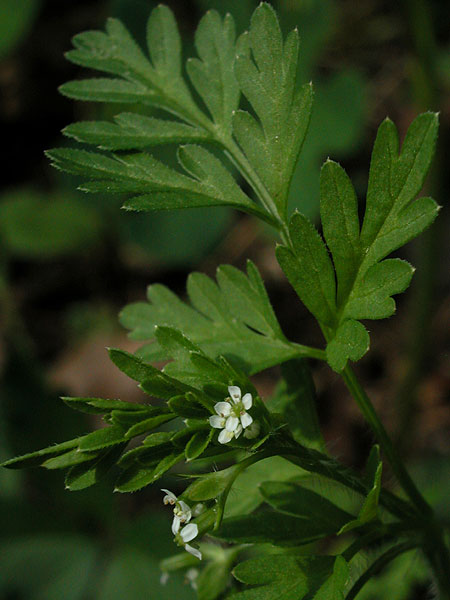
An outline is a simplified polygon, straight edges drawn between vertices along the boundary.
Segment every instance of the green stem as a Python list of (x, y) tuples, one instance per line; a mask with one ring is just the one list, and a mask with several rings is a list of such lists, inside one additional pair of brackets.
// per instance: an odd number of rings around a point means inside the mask
[(311, 358), (326, 361), (326, 353), (324, 350), (317, 348), (303, 345), (292, 342), (288, 343), (295, 348), (298, 352), (298, 357), (303, 358)]
[(398, 556), (414, 548), (418, 545), (416, 540), (409, 540), (391, 548), (377, 559), (371, 565), (356, 582), (346, 596), (346, 600), (353, 600), (365, 584), (370, 580), (372, 576), (376, 574), (380, 571), (390, 562)]
[(274, 218), (283, 243), (289, 244), (289, 233), (286, 221), (286, 215), (280, 216), (278, 209), (274, 201), (257, 174), (237, 144), (231, 139), (227, 141), (222, 140), (223, 145), (229, 158), (252, 187), (264, 207)]
[(433, 515), (433, 511), (425, 500), (413, 481), (396, 451), (368, 396), (360, 384), (351, 368), (347, 366), (342, 373), (342, 376), (346, 385), (374, 433), (399, 482), (422, 517), (430, 519)]
[(235, 465), (233, 476), (229, 481), (226, 488), (220, 495), (218, 499), (216, 516), (213, 531), (216, 531), (220, 526), (223, 519), (226, 501), (230, 491), (237, 477), (248, 467), (255, 463), (275, 455), (277, 452), (269, 451), (262, 451), (252, 455)]

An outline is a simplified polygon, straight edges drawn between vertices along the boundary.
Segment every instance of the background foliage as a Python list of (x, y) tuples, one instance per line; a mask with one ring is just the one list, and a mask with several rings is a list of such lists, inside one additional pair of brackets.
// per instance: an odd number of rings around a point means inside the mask
[[(0, 413), (0, 460), (91, 430), (98, 422), (67, 410), (57, 395), (121, 396), (138, 401), (140, 392), (108, 362), (104, 346), (135, 348), (118, 325), (116, 315), (129, 300), (142, 300), (147, 283), (159, 281), (182, 293), (188, 269), (194, 267), (213, 275), (216, 265), (224, 261), (241, 267), (249, 254), (262, 271), (284, 329), (313, 343), (319, 337), (295, 302), (271, 258), (273, 240), (248, 217), (240, 217), (226, 209), (135, 215), (119, 212), (120, 200), (76, 193), (77, 178), (51, 171), (42, 150), (61, 144), (60, 129), (70, 121), (108, 118), (109, 107), (75, 103), (57, 94), (57, 86), (80, 75), (79, 69), (62, 58), (73, 35), (86, 29), (101, 28), (107, 16), (119, 16), (142, 43), (147, 16), (156, 3), (134, 0), (61, 3), (54, 0), (24, 2), (21, 11), (13, 0), (3, 0), (0, 21), (0, 71), (2, 132), (8, 148), (0, 200), (0, 362), (2, 379)], [(440, 157), (445, 157), (449, 117), (449, 42), (441, 2), (430, 3), (424, 18), (419, 1), (396, 6), (372, 0), (338, 2), (307, 0), (297, 3), (280, 0), (273, 3), (286, 30), (297, 24), (301, 35), (301, 80), (315, 82), (316, 98), (311, 126), (293, 182), (289, 204), (314, 218), (318, 213), (319, 168), (327, 156), (340, 161), (355, 180), (358, 193), (365, 189), (367, 163), (377, 123), (387, 114), (400, 125), (401, 135), (420, 109), (441, 110)], [(193, 591), (174, 575), (164, 587), (159, 585), (158, 561), (173, 551), (160, 493), (153, 488), (127, 498), (111, 496), (111, 484), (73, 494), (63, 490), (59, 473), (0, 471), (1, 549), (0, 596), (13, 599), (38, 599), (193, 598)], [(440, 240), (444, 239), (449, 217), (445, 214), (424, 241), (408, 248), (418, 269), (410, 304), (404, 303), (403, 316), (373, 327), (374, 353), (360, 368), (401, 447), (410, 455), (434, 505), (445, 510), (449, 420), (444, 393), (449, 362), (444, 353), (449, 277), (439, 269)], [(331, 373), (315, 365), (320, 414), (327, 442), (348, 462), (361, 467), (371, 441)], [(200, 16), (209, 8), (233, 12), (239, 32), (246, 27), (257, 2), (175, 1), (169, 2), (181, 26), (187, 56), (193, 53), (193, 32)], [(425, 588), (421, 567), (407, 569), (403, 556), (378, 580), (367, 587), (362, 597), (377, 598), (391, 588), (404, 599), (418, 597)], [(440, 205), (448, 195), (448, 175), (438, 157), (430, 186)], [(270, 373), (254, 381), (263, 397), (272, 391), (274, 379)], [(245, 482), (232, 507), (245, 506)], [(175, 490), (178, 481), (168, 479), (164, 486)], [(159, 156), (170, 161), (168, 150), (162, 147)], [(389, 403), (396, 402), (397, 420)]]

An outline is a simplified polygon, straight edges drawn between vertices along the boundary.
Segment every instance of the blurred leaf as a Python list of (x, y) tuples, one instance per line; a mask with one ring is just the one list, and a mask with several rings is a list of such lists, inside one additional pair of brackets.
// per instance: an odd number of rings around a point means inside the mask
[(294, 600), (300, 600), (304, 598), (310, 600), (342, 600), (345, 581), (347, 577), (345, 561), (340, 557), (335, 558), (330, 556), (314, 557), (295, 557), (283, 555), (270, 555), (248, 560), (235, 566), (233, 574), (237, 580), (249, 585), (257, 586), (237, 593), (232, 596), (233, 600)]
[(34, 191), (25, 189), (11, 192), (3, 195), (0, 204), (0, 233), (9, 251), (14, 255), (25, 258), (45, 259), (80, 251), (94, 242), (98, 238), (101, 228), (100, 220), (95, 210), (80, 202), (67, 198), (57, 196), (49, 198)]
[(376, 577), (372, 577), (364, 586), (358, 594), (358, 600), (378, 600), (384, 596), (394, 598), (397, 600), (409, 600), (419, 584), (426, 587), (428, 580), (427, 568), (421, 555), (420, 551), (413, 550), (398, 557), (387, 565)]
[(9, 54), (20, 41), (27, 34), (39, 12), (41, 5), (41, 0), (2, 0), (1, 5), (0, 34), (0, 60)]
[(270, 480), (285, 481), (298, 480), (306, 475), (305, 471), (295, 465), (280, 457), (270, 457), (252, 465), (239, 475), (233, 485), (225, 510), (225, 516), (229, 517), (241, 514), (247, 514), (251, 512), (263, 502), (263, 498), (260, 492), (260, 483)]
[(272, 510), (266, 510), (248, 515), (225, 518), (215, 536), (228, 542), (239, 543), (269, 543), (277, 545), (298, 546), (318, 540), (337, 532), (347, 519), (342, 519), (335, 523), (330, 523), (326, 518), (320, 519), (299, 518)]
[(91, 588), (93, 570), (98, 557), (98, 551), (88, 537), (70, 535), (62, 536), (48, 534), (31, 537), (19, 538), (15, 540), (3, 541), (0, 545), (0, 553), (2, 557), (2, 568), (0, 572), (0, 594), (5, 598), (12, 594), (32, 600), (83, 600), (87, 591)]
[(197, 592), (198, 600), (215, 600), (220, 597), (227, 587), (230, 579), (230, 566), (227, 561), (210, 561), (201, 572), (196, 581), (197, 587)]
[[(319, 177), (321, 164), (329, 156), (343, 158), (353, 151), (362, 136), (366, 115), (365, 80), (358, 72), (348, 69), (332, 76), (326, 82), (315, 77), (315, 98), (310, 125), (302, 151), (301, 158), (296, 165), (289, 194), (289, 206), (291, 210), (297, 209), (310, 219), (316, 220), (319, 213)], [(304, 43), (308, 43), (308, 31), (303, 32), (303, 22), (299, 22), (302, 41), (302, 59), (299, 65), (303, 68), (304, 57), (303, 53)], [(313, 20), (316, 21), (319, 14), (324, 12), (326, 2), (314, 2), (315, 10)]]
[(269, 481), (261, 483), (260, 492), (266, 502), (277, 511), (289, 515), (298, 517), (302, 519), (314, 521), (315, 525), (321, 523), (325, 529), (332, 531), (334, 528), (338, 529), (352, 519), (352, 515), (340, 509), (329, 500), (322, 496), (298, 484), (275, 481)]
[[(183, 211), (170, 212), (136, 213), (127, 211), (121, 218), (118, 224), (122, 239), (126, 242), (129, 247), (139, 254), (143, 252), (147, 255), (158, 258), (163, 264), (175, 266), (194, 266), (223, 239), (224, 232), (231, 222), (232, 211), (228, 208), (214, 207), (208, 208), (182, 209)], [(198, 235), (198, 231), (202, 231), (202, 236)]]
[[(161, 573), (157, 562), (151, 556), (133, 548), (125, 547), (115, 554), (107, 569), (95, 600), (122, 600), (126, 598), (130, 600), (148, 600), (154, 598), (160, 600), (193, 600), (195, 595), (192, 589), (182, 583), (180, 578), (176, 576), (170, 577), (165, 585), (160, 584)], [(149, 539), (149, 546), (152, 540)]]
[[(339, 532), (339, 534), (345, 533), (355, 528), (363, 526), (371, 521), (376, 520), (378, 516), (378, 506), (380, 497), (381, 487), (382, 463), (379, 456), (379, 448), (375, 446), (369, 458), (366, 477), (372, 477), (370, 482), (371, 488), (365, 499), (356, 519), (352, 520), (343, 526)], [(374, 471), (375, 461), (378, 457), (378, 462)]]

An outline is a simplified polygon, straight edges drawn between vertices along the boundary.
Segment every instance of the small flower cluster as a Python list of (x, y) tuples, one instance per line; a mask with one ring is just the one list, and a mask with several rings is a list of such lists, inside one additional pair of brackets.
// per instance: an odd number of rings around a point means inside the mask
[[(179, 544), (184, 546), (185, 550), (200, 560), (202, 559), (202, 555), (199, 550), (188, 543), (198, 536), (198, 526), (194, 523), (189, 523), (193, 515), (191, 508), (183, 501), (178, 499), (177, 496), (167, 489), (161, 489), (165, 494), (163, 501), (165, 505), (169, 504), (173, 506), (173, 512), (174, 516), (172, 524), (172, 531), (176, 540)], [(202, 507), (198, 506), (194, 511), (194, 516), (200, 513)]]
[(244, 430), (244, 437), (251, 439), (256, 437), (259, 433), (259, 424), (253, 420), (247, 411), (252, 407), (252, 395), (248, 392), (241, 398), (241, 389), (236, 386), (229, 386), (228, 389), (230, 396), (223, 401), (215, 404), (214, 409), (217, 414), (209, 417), (209, 423), (213, 428), (222, 429), (218, 437), (219, 443), (226, 444), (234, 438), (237, 439)]

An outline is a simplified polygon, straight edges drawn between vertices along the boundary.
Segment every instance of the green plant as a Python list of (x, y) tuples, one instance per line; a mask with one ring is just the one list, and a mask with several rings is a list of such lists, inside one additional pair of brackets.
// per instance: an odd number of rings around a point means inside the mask
[[(369, 349), (369, 333), (360, 321), (390, 317), (396, 309), (392, 296), (406, 290), (414, 270), (405, 260), (386, 257), (423, 231), (434, 221), (439, 208), (432, 198), (418, 198), (433, 155), (438, 125), (436, 113), (421, 114), (411, 125), (400, 150), (396, 126), (388, 119), (380, 126), (372, 154), (364, 219), (360, 224), (356, 194), (345, 171), (330, 159), (323, 165), (320, 183), (320, 209), (323, 237), (300, 212), (288, 215), (288, 197), (291, 180), (308, 127), (313, 99), (312, 84), (297, 86), (298, 36), (296, 30), (283, 39), (274, 10), (263, 2), (254, 12), (248, 32), (236, 39), (232, 16), (208, 12), (198, 26), (195, 39), (198, 57), (187, 62), (188, 85), (182, 73), (180, 40), (172, 12), (162, 5), (152, 12), (147, 29), (149, 60), (118, 20), (108, 20), (106, 33), (93, 31), (77, 35), (67, 58), (80, 65), (109, 73), (109, 77), (69, 82), (60, 91), (73, 99), (141, 105), (143, 112), (121, 112), (111, 121), (74, 123), (64, 130), (65, 135), (96, 147), (94, 151), (65, 148), (48, 152), (55, 167), (87, 178), (83, 191), (127, 194), (124, 209), (140, 211), (227, 205), (262, 219), (278, 232), (282, 243), (275, 248), (278, 262), (304, 305), (317, 320), (326, 342), (323, 350), (289, 341), (281, 329), (256, 266), (249, 260), (246, 273), (228, 265), (218, 267), (216, 281), (194, 272), (186, 283), (190, 305), (159, 284), (148, 287), (148, 302), (127, 306), (120, 317), (134, 339), (145, 342), (136, 355), (110, 348), (111, 361), (159, 402), (138, 405), (116, 399), (62, 398), (67, 405), (82, 412), (102, 415), (106, 426), (91, 433), (2, 463), (11, 468), (40, 465), (48, 469), (67, 469), (66, 488), (77, 491), (93, 485), (116, 464), (121, 470), (115, 490), (131, 493), (153, 483), (176, 465), (191, 482), (179, 497), (165, 489), (163, 502), (174, 507), (172, 530), (176, 543), (186, 551), (161, 563), (163, 571), (198, 568), (204, 558), (207, 566), (195, 577), (199, 598), (206, 600), (228, 596), (237, 599), (352, 599), (376, 571), (407, 550), (419, 548), (426, 558), (442, 598), (449, 598), (449, 554), (440, 524), (399, 458), (369, 399), (347, 362), (360, 360)], [(318, 426), (312, 382), (306, 359), (323, 360), (340, 374), (377, 438), (362, 477), (328, 455)], [(280, 364), (282, 377), (274, 397), (263, 402), (249, 376)], [(273, 465), (275, 475), (260, 470), (259, 486), (251, 485), (241, 498), (229, 495), (238, 477), (243, 481), (263, 461)], [(153, 158), (148, 149), (157, 144), (176, 144), (179, 170)], [(380, 448), (407, 498), (383, 488)], [(329, 555), (320, 554), (317, 541), (331, 539)], [(162, 371), (150, 364), (156, 361), (169, 361)], [(344, 500), (349, 489), (357, 500), (350, 505)], [(211, 469), (216, 463), (228, 465), (217, 472)], [(251, 107), (240, 110), (242, 96)], [(212, 543), (198, 541), (207, 534)], [(360, 560), (369, 552), (369, 564)], [(149, 106), (160, 111), (148, 115)]]

